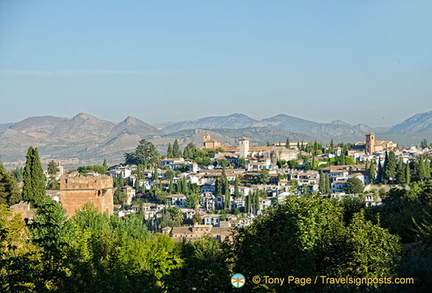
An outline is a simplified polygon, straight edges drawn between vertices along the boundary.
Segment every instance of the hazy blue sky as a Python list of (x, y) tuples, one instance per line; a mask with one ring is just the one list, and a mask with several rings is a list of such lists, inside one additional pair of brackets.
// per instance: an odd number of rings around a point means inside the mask
[(0, 0), (0, 123), (16, 122), (30, 116), (49, 115), (71, 117), (80, 112), (85, 112), (116, 123), (131, 115), (149, 123), (198, 119), (205, 116), (243, 113), (256, 119), (266, 118), (281, 113), (320, 122), (340, 119), (352, 124), (363, 122), (371, 126), (394, 125), (416, 113), (432, 111), (432, 0), (330, 0), (206, 1), (202, 0), (152, 1), (116, 1)]

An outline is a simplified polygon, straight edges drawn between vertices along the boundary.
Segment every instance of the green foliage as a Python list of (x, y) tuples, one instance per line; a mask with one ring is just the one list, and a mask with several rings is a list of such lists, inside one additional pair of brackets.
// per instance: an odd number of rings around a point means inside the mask
[(172, 150), (172, 154), (174, 158), (178, 158), (182, 157), (182, 153), (181, 153), (179, 145), (177, 140), (176, 138), (173, 144)]
[(181, 210), (177, 207), (167, 207), (165, 208), (164, 208), (162, 213), (161, 228), (168, 227), (175, 227), (180, 226), (183, 221), (183, 216)]
[(14, 177), (5, 169), (1, 161), (0, 162), (0, 205), (3, 204), (10, 206), (15, 204), (19, 202), (22, 198), (21, 193), (19, 192), (17, 184)]
[(186, 196), (185, 205), (187, 208), (194, 209), (199, 202), (200, 196), (195, 193), (190, 193), (190, 194)]
[(364, 189), (364, 186), (362, 182), (359, 178), (355, 177), (348, 178), (345, 184), (345, 192), (349, 194), (355, 194), (362, 193)]
[(170, 285), (167, 290), (170, 292), (229, 292), (233, 289), (228, 281), (230, 277), (230, 272), (227, 265), (223, 248), (220, 242), (209, 237), (205, 237), (193, 242), (182, 243), (182, 256), (185, 261), (183, 267), (175, 271), (170, 277)]
[(367, 170), (368, 175), (369, 177), (370, 183), (374, 183), (376, 175), (376, 167), (375, 162), (372, 161), (369, 166)]
[[(289, 197), (285, 204), (272, 208), (262, 217), (255, 220), (251, 226), (240, 229), (232, 246), (232, 257), (233, 271), (242, 273), (246, 276), (304, 276), (323, 275), (336, 277), (388, 277), (393, 275), (395, 266), (400, 247), (397, 237), (390, 234), (384, 229), (365, 220), (362, 212), (355, 215), (351, 223), (346, 226), (342, 220), (342, 209), (335, 201), (314, 196), (301, 198)], [(247, 291), (265, 291), (272, 290), (271, 286), (262, 283), (256, 285), (248, 281), (245, 286)], [(315, 286), (309, 284), (308, 290), (335, 290), (342, 289), (335, 286), (328, 288), (322, 284)], [(291, 283), (283, 286), (285, 291), (305, 288)]]
[(289, 160), (288, 162), (287, 160), (288, 167), (291, 169), (299, 169), (300, 166), (297, 160)]
[(24, 200), (32, 203), (33, 205), (38, 206), (41, 202), (45, 196), (45, 178), (44, 174), (40, 160), (37, 148), (29, 147), (26, 157), (26, 163), (23, 174), (23, 180), (24, 182), (22, 196)]
[(52, 161), (49, 161), (47, 171), (48, 175), (55, 176), (60, 170), (58, 165), (54, 160), (50, 160)]
[(87, 174), (88, 173), (93, 173), (95, 172), (103, 175), (104, 174), (108, 171), (107, 170), (104, 166), (100, 165), (88, 165), (86, 166), (82, 166), (78, 167), (78, 172), (83, 175)]
[(269, 172), (265, 167), (262, 171), (261, 169), (260, 178), (259, 180), (261, 184), (266, 184), (270, 181), (270, 177)]
[(155, 164), (159, 159), (159, 154), (155, 146), (150, 142), (144, 139), (142, 139), (134, 152), (128, 153), (125, 154), (125, 163), (129, 165), (146, 165)]
[(11, 172), (17, 182), (22, 182), (23, 180), (23, 175), (24, 169), (22, 167), (14, 169), (12, 172)]
[(397, 165), (394, 151), (389, 151), (391, 152), (386, 153), (386, 159), (384, 163), (384, 177), (385, 181), (388, 181), (393, 182), (396, 178), (396, 169)]
[(166, 157), (169, 158), (173, 158), (173, 153), (171, 143), (169, 143), (167, 147), (167, 152)]
[(183, 154), (183, 158), (187, 158), (191, 159), (195, 157), (197, 149), (195, 145), (192, 143), (188, 143), (184, 149)]
[(41, 268), (37, 265), (39, 256), (35, 246), (28, 241), (29, 237), (29, 232), (19, 215), (13, 215), (6, 205), (0, 205), (0, 291), (5, 292), (36, 292), (35, 288), (33, 272)]

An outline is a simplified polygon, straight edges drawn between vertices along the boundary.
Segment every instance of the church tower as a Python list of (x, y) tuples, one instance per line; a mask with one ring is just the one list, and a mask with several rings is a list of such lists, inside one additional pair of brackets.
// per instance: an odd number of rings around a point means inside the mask
[(210, 140), (211, 138), (210, 134), (206, 132), (203, 137), (203, 141), (204, 143)]
[(367, 133), (366, 136), (366, 141), (365, 148), (366, 154), (373, 154), (375, 151), (375, 143), (376, 145), (375, 138), (375, 134), (373, 133)]
[(248, 156), (249, 150), (249, 139), (245, 137), (241, 137), (240, 139), (239, 137), (239, 144), (240, 154), (240, 158), (246, 158)]

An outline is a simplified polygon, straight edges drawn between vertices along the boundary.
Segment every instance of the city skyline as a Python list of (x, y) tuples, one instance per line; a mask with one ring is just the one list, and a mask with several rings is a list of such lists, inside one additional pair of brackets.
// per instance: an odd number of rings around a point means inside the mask
[(241, 113), (258, 120), (283, 114), (317, 122), (341, 120), (353, 125), (363, 123), (371, 127), (392, 126), (416, 114), (432, 110), (431, 94), (432, 90), (432, 21), (428, 14), (432, 4), (426, 1), (325, 1), (274, 1), (265, 3), (254, 1), (204, 3), (193, 1), (166, 4), (136, 1), (119, 2), (115, 1), (33, 2), (19, 1), (0, 2), (0, 95), (7, 106), (0, 110), (0, 123), (18, 122), (28, 117), (48, 115), (70, 117), (82, 112), (110, 121), (118, 122), (131, 115), (150, 125)]

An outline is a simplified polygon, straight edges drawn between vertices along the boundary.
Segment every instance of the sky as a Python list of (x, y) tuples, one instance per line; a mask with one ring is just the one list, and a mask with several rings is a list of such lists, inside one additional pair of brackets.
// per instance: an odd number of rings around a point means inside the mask
[(266, 1), (244, 0), (120, 1), (79, 0), (69, 1), (47, 0), (0, 0), (0, 123), (17, 122), (31, 116), (48, 115), (70, 117), (82, 112), (117, 123), (131, 115), (151, 124), (241, 113), (260, 120), (280, 113), (318, 122), (341, 120), (351, 124), (365, 123), (370, 126), (389, 126), (399, 123), (417, 113), (432, 111), (432, 0), (272, 0)]

